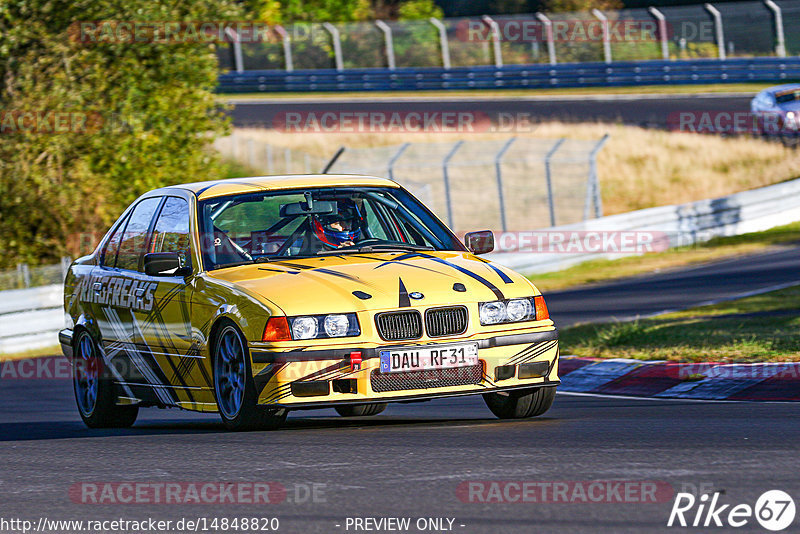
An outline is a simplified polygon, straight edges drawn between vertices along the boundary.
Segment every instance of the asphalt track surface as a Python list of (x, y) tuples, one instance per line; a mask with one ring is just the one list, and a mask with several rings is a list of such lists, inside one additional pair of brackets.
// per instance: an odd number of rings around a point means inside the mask
[(688, 268), (648, 274), (618, 281), (545, 294), (550, 313), (560, 328), (578, 323), (630, 320), (673, 310), (677, 310), (762, 292), (800, 283), (800, 245), (788, 245), (770, 249), (759, 254), (741, 256)]
[[(759, 495), (774, 488), (800, 498), (799, 404), (654, 400), (559, 394), (552, 409), (541, 418), (518, 421), (496, 421), (479, 397), (452, 398), (420, 403), (391, 405), (382, 415), (364, 419), (342, 419), (332, 410), (294, 412), (283, 429), (274, 432), (226, 433), (216, 416), (170, 410), (144, 409), (135, 427), (123, 430), (87, 430), (78, 419), (69, 379), (0, 379), (0, 518), (104, 520), (174, 520), (203, 518), (278, 517), (281, 532), (306, 533), (367, 532), (347, 527), (348, 518), (409, 517), (415, 533), (417, 518), (453, 518), (452, 532), (474, 533), (561, 532), (665, 532), (675, 491), (721, 491), (721, 503), (754, 505)], [(597, 313), (643, 314), (681, 304), (689, 305), (800, 280), (800, 248), (794, 246), (691, 268), (549, 295), (549, 305), (558, 324), (598, 319)], [(274, 482), (286, 488), (286, 501), (269, 504), (82, 504), (80, 492), (69, 495), (75, 483), (153, 482)], [(594, 480), (658, 483), (655, 502), (640, 502), (635, 492), (628, 502), (590, 502), (571, 492), (570, 502), (480, 503), (486, 493), (458, 494), (459, 484), (478, 481), (525, 481), (545, 484)], [(316, 498), (309, 498), (307, 490), (317, 484)]]
[(443, 94), (439, 97), (352, 99), (330, 97), (262, 100), (237, 100), (231, 97), (234, 107), (230, 113), (235, 127), (281, 127), (283, 113), (315, 114), (319, 117), (326, 112), (346, 113), (357, 112), (401, 113), (416, 112), (480, 112), (496, 119), (501, 113), (510, 114), (520, 122), (527, 113), (534, 123), (548, 121), (621, 123), (651, 128), (667, 128), (679, 112), (708, 113), (727, 112), (747, 112), (753, 95), (747, 94), (668, 95), (633, 95), (557, 97), (465, 97)]

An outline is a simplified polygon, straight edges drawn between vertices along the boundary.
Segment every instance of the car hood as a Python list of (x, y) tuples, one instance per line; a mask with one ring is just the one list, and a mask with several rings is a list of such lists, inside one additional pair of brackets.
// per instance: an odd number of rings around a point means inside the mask
[(785, 113), (789, 111), (796, 112), (800, 111), (800, 100), (794, 100), (794, 101), (783, 103), (778, 105), (779, 110)]
[(493, 300), (533, 295), (535, 291), (531, 283), (523, 276), (509, 269), (466, 252), (424, 251), (401, 253), (345, 254), (338, 256), (274, 261), (211, 271), (208, 276), (226, 281), (274, 302), (289, 316), (300, 315), (393, 309), (410, 306), (428, 306)]

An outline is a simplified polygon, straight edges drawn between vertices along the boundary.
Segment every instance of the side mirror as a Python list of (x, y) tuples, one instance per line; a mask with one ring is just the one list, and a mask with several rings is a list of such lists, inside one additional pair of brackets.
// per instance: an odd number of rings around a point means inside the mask
[(192, 272), (191, 267), (185, 265), (184, 255), (177, 252), (162, 252), (160, 253), (149, 253), (144, 255), (144, 266), (145, 274), (152, 276), (188, 276)]
[(467, 233), (464, 238), (465, 245), (473, 254), (478, 255), (488, 253), (494, 251), (494, 238), (493, 233), (489, 230), (482, 231), (479, 231)]

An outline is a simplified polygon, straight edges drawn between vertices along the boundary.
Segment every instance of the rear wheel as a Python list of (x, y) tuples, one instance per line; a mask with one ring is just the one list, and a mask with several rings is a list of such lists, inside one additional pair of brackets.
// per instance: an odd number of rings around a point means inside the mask
[(336, 406), (335, 409), (340, 416), (347, 417), (352, 417), (373, 416), (382, 412), (386, 409), (387, 405), (386, 403), (377, 403), (375, 404), (360, 404), (354, 405)]
[(138, 406), (116, 406), (116, 394), (111, 376), (104, 376), (101, 354), (99, 348), (89, 332), (83, 330), (78, 333), (75, 343), (73, 365), (73, 385), (77, 406), (82, 419), (89, 428), (124, 428), (133, 425), (138, 415)]
[(213, 356), (214, 391), (220, 415), (227, 428), (234, 431), (277, 428), (286, 420), (287, 410), (257, 406), (258, 393), (254, 384), (247, 345), (242, 335), (233, 323), (227, 321), (215, 337)]
[(513, 391), (508, 392), (488, 393), (483, 395), (485, 402), (494, 415), (501, 419), (526, 418), (542, 415), (550, 408), (553, 402), (556, 390), (555, 386), (547, 386), (538, 388)]

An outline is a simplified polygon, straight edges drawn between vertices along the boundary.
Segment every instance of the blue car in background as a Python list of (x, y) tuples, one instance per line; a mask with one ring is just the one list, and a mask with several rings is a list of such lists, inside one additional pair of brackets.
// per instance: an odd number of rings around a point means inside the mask
[(757, 93), (751, 102), (751, 112), (758, 116), (758, 122), (760, 133), (767, 136), (779, 136), (786, 146), (797, 146), (800, 138), (800, 84), (786, 84), (769, 88)]

